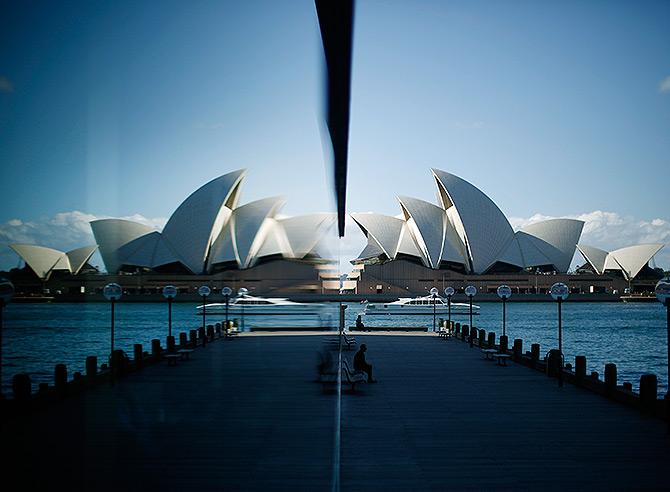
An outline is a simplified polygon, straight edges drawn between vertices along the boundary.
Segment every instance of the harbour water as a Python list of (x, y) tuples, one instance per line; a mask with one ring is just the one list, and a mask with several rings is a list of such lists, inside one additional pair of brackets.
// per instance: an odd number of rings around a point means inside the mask
[[(2, 355), (3, 394), (11, 394), (11, 378), (22, 371), (30, 375), (36, 388), (40, 382), (53, 382), (54, 364), (66, 363), (70, 376), (76, 371), (84, 371), (85, 357), (96, 354), (101, 363), (106, 360), (110, 345), (110, 305), (105, 303), (55, 304), (11, 304), (5, 308)], [(658, 303), (625, 304), (621, 303), (568, 303), (563, 303), (563, 348), (567, 362), (574, 362), (574, 355), (586, 355), (588, 371), (598, 371), (602, 377), (605, 363), (612, 362), (618, 365), (619, 382), (630, 381), (637, 388), (640, 374), (653, 373), (659, 377), (659, 396), (664, 396), (667, 386), (666, 323), (665, 308)], [(148, 352), (151, 339), (158, 338), (164, 343), (167, 332), (167, 305), (158, 303), (121, 303), (116, 306), (115, 346), (132, 354), (133, 343), (142, 343)], [(557, 347), (557, 311), (555, 303), (507, 303), (507, 334), (511, 344), (513, 339), (520, 338), (524, 340), (524, 350), (530, 350), (530, 343), (540, 343), (542, 357), (549, 349)], [(331, 326), (334, 330), (337, 322), (337, 303), (327, 304), (320, 316), (245, 316), (245, 329), (258, 326)], [(202, 318), (196, 314), (195, 304), (174, 303), (172, 315), (174, 335), (202, 326)], [(366, 326), (400, 326), (421, 325), (432, 329), (433, 320), (431, 314), (424, 316), (364, 316)], [(499, 303), (481, 303), (480, 314), (473, 319), (476, 327), (502, 334), (502, 311)], [(361, 304), (349, 303), (346, 312), (346, 325), (353, 326)], [(468, 324), (468, 315), (454, 315), (452, 319)], [(222, 315), (207, 316), (207, 324), (224, 319)], [(371, 346), (371, 359), (375, 352)]]

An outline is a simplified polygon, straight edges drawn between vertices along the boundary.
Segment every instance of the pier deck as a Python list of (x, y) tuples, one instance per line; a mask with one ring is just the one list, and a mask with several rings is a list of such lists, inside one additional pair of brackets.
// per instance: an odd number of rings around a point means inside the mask
[[(128, 376), (113, 386), (106, 385), (62, 401), (58, 406), (19, 421), (3, 422), (3, 447), (12, 453), (5, 467), (5, 480), (18, 476), (25, 489), (38, 487), (79, 489), (246, 490), (329, 490), (332, 481), (336, 394), (324, 392), (315, 379), (316, 351), (322, 347), (323, 334), (251, 334), (207, 345), (173, 368), (164, 363)], [(577, 489), (669, 488), (670, 439), (662, 422), (570, 385), (558, 389), (554, 380), (514, 363), (504, 367), (483, 359), (480, 351), (465, 344), (445, 341), (432, 334), (356, 334), (356, 339), (368, 345), (368, 358), (374, 365), (379, 384), (358, 386), (355, 395), (346, 391), (342, 396), (340, 489), (345, 490)], [(343, 352), (351, 360), (352, 352)]]

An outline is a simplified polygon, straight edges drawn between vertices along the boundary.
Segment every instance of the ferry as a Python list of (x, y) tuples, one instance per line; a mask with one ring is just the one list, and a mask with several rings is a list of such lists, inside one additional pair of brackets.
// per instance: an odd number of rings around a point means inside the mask
[[(449, 311), (447, 300), (440, 297), (424, 296), (423, 297), (407, 298), (401, 298), (396, 301), (388, 303), (365, 303), (362, 314), (369, 315), (433, 315), (433, 303), (435, 303), (435, 313), (441, 315), (447, 315)], [(451, 302), (451, 315), (465, 314), (469, 314), (471, 306), (467, 303), (459, 303)], [(480, 306), (473, 304), (472, 307), (473, 314), (479, 314)]]
[[(243, 313), (246, 315), (283, 315), (306, 314), (321, 314), (325, 305), (318, 303), (300, 303), (291, 301), (285, 298), (266, 298), (255, 296), (246, 295), (239, 297), (231, 297), (228, 304), (228, 315), (239, 315)], [(197, 306), (197, 313), (201, 315), (204, 307), (206, 314), (225, 314), (226, 310), (226, 303), (207, 303), (209, 304)]]

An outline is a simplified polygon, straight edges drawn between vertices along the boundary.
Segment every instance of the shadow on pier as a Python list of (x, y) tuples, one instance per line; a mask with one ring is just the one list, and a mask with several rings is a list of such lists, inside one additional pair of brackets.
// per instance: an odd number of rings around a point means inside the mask
[[(316, 353), (333, 334), (251, 334), (209, 344), (173, 367), (164, 362), (131, 374), (113, 385), (104, 384), (25, 416), (3, 420), (4, 480), (20, 489), (131, 490), (329, 490), (338, 471), (341, 490), (550, 489), (632, 489), (669, 487), (670, 440), (663, 422), (575, 386), (557, 387), (555, 380), (517, 364), (503, 366), (484, 360), (479, 350), (470, 350), (467, 344), (441, 340), (433, 334), (392, 335), (386, 334), (355, 335), (359, 343), (366, 343), (379, 385), (358, 385), (355, 392), (344, 391), (341, 398), (340, 467), (334, 467), (336, 395), (315, 382)], [(342, 351), (350, 361), (354, 351)]]

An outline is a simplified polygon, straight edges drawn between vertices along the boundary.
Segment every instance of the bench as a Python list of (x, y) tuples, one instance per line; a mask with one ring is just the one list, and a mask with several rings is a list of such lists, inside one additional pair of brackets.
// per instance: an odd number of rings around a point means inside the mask
[(511, 355), (507, 354), (496, 354), (497, 359), (498, 361), (498, 365), (506, 365), (507, 360), (511, 358)]
[(483, 349), (481, 350), (487, 360), (494, 360), (495, 355), (498, 355), (498, 351), (495, 349), (490, 348), (488, 349)]
[(168, 366), (176, 366), (178, 361), (182, 356), (178, 354), (167, 354), (163, 357), (167, 360)]
[(363, 372), (359, 371), (352, 371), (349, 369), (348, 362), (343, 357), (342, 362), (342, 383), (345, 384), (345, 383), (350, 385), (352, 391), (355, 391), (355, 385), (360, 382), (367, 382), (367, 377)]
[(177, 354), (180, 355), (180, 356), (182, 360), (186, 360), (190, 359), (190, 354), (195, 350), (191, 349), (181, 349), (177, 351)]

